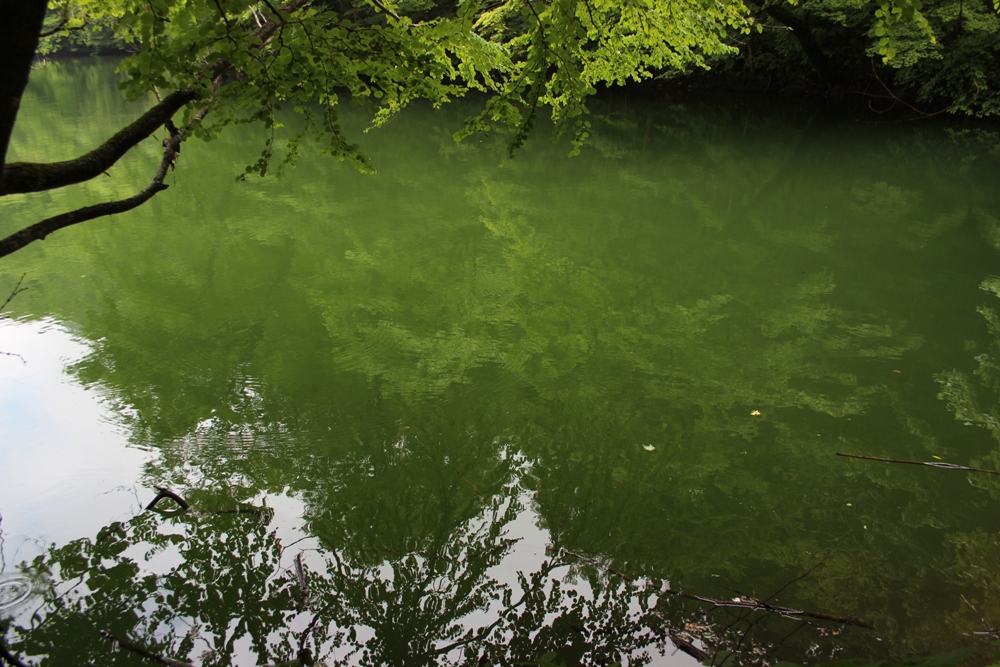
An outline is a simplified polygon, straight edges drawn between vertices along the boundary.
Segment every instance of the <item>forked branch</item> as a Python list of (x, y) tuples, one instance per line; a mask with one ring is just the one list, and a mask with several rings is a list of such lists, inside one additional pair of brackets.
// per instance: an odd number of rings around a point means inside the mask
[[(51, 163), (28, 163), (22, 162), (6, 164), (0, 177), (0, 196), (12, 194), (43, 191), (87, 181), (103, 173), (140, 142), (148, 137), (158, 128), (168, 122), (177, 111), (197, 97), (193, 90), (180, 90), (169, 95), (135, 121), (119, 131), (98, 148), (73, 160)], [(122, 211), (116, 210), (101, 215), (107, 215)], [(130, 206), (141, 204), (145, 199)]]
[(163, 182), (177, 155), (184, 135), (183, 131), (178, 131), (165, 142), (164, 154), (159, 167), (151, 183), (140, 192), (128, 198), (84, 207), (46, 219), (12, 234), (0, 241), (0, 257), (11, 254), (33, 242), (44, 239), (50, 234), (61, 229), (90, 220), (131, 210), (143, 204), (159, 192), (169, 187)]

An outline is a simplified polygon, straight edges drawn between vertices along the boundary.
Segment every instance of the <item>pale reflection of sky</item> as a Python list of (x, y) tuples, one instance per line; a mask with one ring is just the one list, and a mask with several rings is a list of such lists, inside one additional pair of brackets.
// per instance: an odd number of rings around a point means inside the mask
[(74, 538), (89, 537), (113, 520), (130, 518), (139, 508), (134, 486), (150, 453), (128, 446), (124, 432), (113, 424), (98, 392), (82, 387), (64, 372), (67, 365), (87, 354), (88, 346), (52, 320), (21, 322), (0, 320), (0, 350), (9, 354), (0, 355), (0, 468), (4, 480), (0, 487), (0, 505), (3, 561), (8, 568), (18, 561), (29, 559), (48, 543), (63, 543)]
[[(0, 320), (0, 351), (8, 353), (0, 355), (0, 469), (4, 478), (0, 490), (1, 566), (12, 571), (17, 562), (31, 559), (49, 544), (63, 544), (76, 538), (90, 538), (112, 521), (132, 518), (152, 496), (148, 489), (138, 487), (144, 466), (155, 454), (128, 445), (127, 434), (116, 422), (97, 389), (83, 387), (65, 372), (67, 366), (87, 355), (88, 345), (53, 320), (25, 321)], [(487, 574), (519, 591), (517, 572), (535, 572), (546, 558), (545, 547), (551, 541), (527, 497), (521, 497), (524, 510), (507, 527), (506, 538), (518, 540), (508, 555)], [(281, 565), (291, 571), (295, 555), (302, 552), (307, 568), (324, 571), (318, 541), (301, 530), (304, 507), (297, 497), (262, 495), (254, 500), (275, 509), (273, 527), (283, 548)], [(694, 667), (698, 662), (681, 652), (660, 656), (654, 647), (651, 667)], [(178, 555), (169, 549), (143, 563), (146, 570), (165, 573), (178, 565)], [(485, 626), (495, 619), (498, 609), (486, 609), (462, 620), (469, 628)], [(250, 645), (235, 647), (240, 658), (253, 659)], [(572, 586), (586, 596), (590, 591), (584, 579)], [(562, 577), (569, 572), (559, 568), (553, 575)], [(306, 619), (304, 614), (295, 621), (304, 626)], [(146, 549), (136, 544), (136, 556)], [(367, 628), (357, 628), (363, 640)], [(391, 568), (384, 575), (391, 578)]]

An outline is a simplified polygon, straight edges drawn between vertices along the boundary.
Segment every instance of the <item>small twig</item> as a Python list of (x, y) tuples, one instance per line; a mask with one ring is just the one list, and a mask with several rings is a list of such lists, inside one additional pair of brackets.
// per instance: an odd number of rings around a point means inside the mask
[[(929, 113), (917, 108), (894, 93), (879, 76), (875, 67), (874, 57), (871, 62), (872, 71), (874, 76), (892, 99), (904, 105), (923, 117), (932, 117), (938, 115), (947, 111), (947, 107), (936, 112)], [(891, 106), (884, 111), (891, 111)], [(871, 110), (871, 105), (869, 102), (869, 107)], [(876, 112), (880, 114), (885, 112)]]
[(379, 0), (372, 0), (373, 4), (380, 8), (387, 13), (393, 16), (395, 19), (400, 20), (400, 16), (394, 11), (389, 8)]
[(264, 516), (264, 509), (255, 507), (238, 506), (238, 507), (229, 509), (213, 510), (208, 510), (199, 513), (204, 515), (211, 514), (254, 514), (258, 516)]
[(186, 511), (190, 509), (190, 505), (178, 494), (167, 488), (158, 486), (153, 486), (159, 493), (145, 508), (147, 511), (152, 509), (158, 502), (164, 498), (169, 498), (173, 500), (181, 507), (182, 511)]
[(15, 353), (10, 352), (0, 351), (0, 355), (10, 356), (19, 358), (23, 364), (27, 365), (27, 362), (21, 354)]
[(808, 576), (814, 571), (821, 566), (829, 556), (829, 552), (819, 560), (819, 561), (797, 576), (790, 580), (765, 599), (764, 602), (768, 602), (774, 599), (785, 590), (794, 583), (803, 579)]
[(107, 631), (101, 630), (98, 634), (123, 648), (148, 659), (170, 667), (195, 667), (192, 664), (157, 655), (146, 649), (140, 646), (121, 639)]
[(484, 494), (474, 485), (467, 479), (465, 477), (460, 471), (458, 474), (460, 478), (474, 490), (481, 498), (484, 502), (487, 500)]
[(974, 635), (982, 635), (997, 636), (998, 630), (990, 627), (991, 625), (976, 607), (971, 604), (964, 594), (960, 594), (961, 599), (979, 616), (986, 630), (973, 632)]
[(25, 272), (19, 279), (13, 290), (0, 307), (0, 312), (2, 312), (16, 296), (22, 292), (27, 290), (29, 288), (20, 288), (26, 275)]
[[(710, 598), (672, 589), (668, 587), (658, 588), (647, 585), (647, 587), (660, 593), (698, 601), (709, 604), (716, 608), (746, 609), (752, 611), (758, 611), (777, 614), (791, 618), (811, 618), (871, 629), (871, 625), (863, 620), (817, 612), (797, 609), (770, 604), (753, 598), (745, 597), (729, 600)], [(631, 583), (635, 583), (635, 579), (599, 562), (563, 548), (559, 548), (559, 553), (569, 555), (599, 567), (608, 572), (616, 575)]]
[(72, 31), (81, 30), (85, 28), (87, 24), (83, 24), (79, 26), (65, 27), (67, 21), (63, 21), (61, 24), (48, 31), (39, 34), (40, 38), (48, 37), (58, 32), (63, 31), (67, 32)]
[[(8, 306), (15, 297), (22, 292), (27, 290), (28, 288), (22, 288), (21, 286), (26, 275), (26, 273), (22, 274), (14, 288), (0, 307), (0, 320), (11, 318), (3, 313), (4, 309)], [(24, 365), (27, 365), (27, 362), (21, 354), (10, 352), (0, 351), (0, 355), (16, 357), (21, 360)]]
[(837, 456), (859, 459), (883, 462), (916, 465), (946, 469), (986, 473), (996, 475), (1000, 475), (1000, 471), (965, 466), (943, 462), (932, 462), (894, 459), (837, 452)]
[(298, 585), (299, 586), (303, 609), (309, 609), (309, 593), (303, 565), (301, 559), (301, 551), (294, 559), (295, 572)]
[(676, 648), (686, 654), (696, 659), (699, 663), (703, 663), (711, 657), (708, 653), (695, 646), (690, 642), (676, 635), (669, 635), (669, 638)]

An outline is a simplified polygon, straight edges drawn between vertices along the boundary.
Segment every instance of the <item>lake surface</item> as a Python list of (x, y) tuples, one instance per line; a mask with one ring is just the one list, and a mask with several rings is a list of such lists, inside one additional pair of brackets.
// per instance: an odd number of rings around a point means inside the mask
[[(142, 659), (99, 636), (101, 630), (163, 656), (199, 665), (262, 664), (294, 659), (302, 648), (328, 665), (561, 664), (695, 665), (675, 643), (689, 642), (719, 664), (906, 657), (986, 644), (1000, 621), (1000, 476), (838, 457), (836, 452), (1000, 469), (1000, 205), (996, 135), (927, 124), (873, 124), (741, 103), (684, 104), (619, 97), (593, 102), (594, 138), (575, 159), (542, 129), (504, 166), (505, 136), (451, 139), (473, 104), (407, 111), (382, 130), (364, 134), (364, 110), (345, 107), (342, 122), (380, 169), (374, 176), (308, 151), (283, 180), (235, 179), (263, 148), (263, 136), (243, 126), (210, 143), (188, 141), (167, 190), (134, 212), (64, 230), (0, 262), (2, 299), (25, 276), (0, 331), (0, 513), (0, 622), (15, 653), (48, 664), (138, 665)], [(11, 160), (65, 160), (91, 149), (149, 105), (121, 102), (112, 63), (80, 60), (35, 70), (12, 145)], [(158, 141), (148, 140), (100, 179), (58, 191), (5, 199), (1, 234), (70, 208), (130, 195), (149, 183), (158, 161)], [(870, 625), (752, 610), (753, 600)], [(192, 503), (186, 514), (169, 500), (142, 511), (167, 486)]]

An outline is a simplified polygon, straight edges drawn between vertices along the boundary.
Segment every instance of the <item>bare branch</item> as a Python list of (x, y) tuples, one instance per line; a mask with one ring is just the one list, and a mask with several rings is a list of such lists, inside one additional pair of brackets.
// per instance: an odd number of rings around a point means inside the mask
[(84, 207), (42, 221), (21, 230), (0, 241), (0, 257), (8, 255), (35, 241), (43, 240), (52, 232), (86, 221), (128, 211), (146, 202), (156, 194), (168, 188), (163, 182), (169, 170), (173, 165), (185, 135), (183, 131), (174, 129), (171, 136), (164, 141), (164, 153), (159, 167), (150, 185), (135, 195), (126, 199)]
[(26, 274), (22, 274), (17, 283), (10, 294), (6, 299), (2, 305), (0, 305), (0, 314), (4, 310), (15, 297), (22, 292), (27, 290), (29, 288), (21, 288), (21, 284), (22, 284)]
[(931, 462), (908, 460), (894, 459), (836, 452), (836, 456), (882, 462), (917, 465), (938, 468), (1000, 475), (1000, 471), (996, 470), (964, 466), (945, 462)]
[(190, 506), (180, 495), (166, 487), (155, 486), (159, 494), (147, 505), (145, 509), (148, 510), (152, 509), (159, 501), (165, 498), (169, 498), (175, 501), (180, 506), (183, 511), (187, 511)]
[(146, 138), (167, 121), (182, 107), (197, 97), (193, 90), (180, 90), (171, 94), (132, 123), (118, 132), (97, 149), (73, 160), (46, 164), (32, 163), (12, 163), (5, 166), (0, 177), (0, 196), (18, 193), (36, 192), (65, 186), (89, 180), (106, 171), (138, 143)]
[[(739, 597), (732, 600), (728, 600), (705, 597), (666, 587), (662, 588), (647, 586), (650, 590), (656, 590), (662, 595), (669, 595), (702, 602), (709, 604), (714, 608), (722, 608), (745, 609), (751, 611), (772, 613), (791, 618), (811, 618), (871, 629), (872, 625), (862, 620), (823, 613), (797, 609), (771, 604), (749, 597)], [(584, 562), (592, 564), (633, 584), (637, 580), (600, 562), (564, 548), (558, 548), (558, 554), (566, 554)]]

